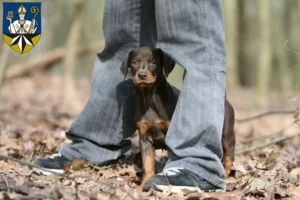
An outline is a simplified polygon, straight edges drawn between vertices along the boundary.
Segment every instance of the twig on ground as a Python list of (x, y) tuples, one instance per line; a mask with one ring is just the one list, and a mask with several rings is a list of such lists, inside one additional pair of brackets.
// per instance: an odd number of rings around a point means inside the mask
[(0, 191), (3, 191), (12, 192), (12, 191), (17, 193), (20, 194), (24, 195), (28, 195), (28, 192), (23, 189), (19, 187), (9, 186), (0, 186)]
[(292, 114), (296, 112), (297, 111), (286, 111), (282, 110), (284, 111), (271, 111), (264, 113), (259, 114), (255, 116), (250, 117), (242, 119), (236, 119), (235, 122), (240, 123), (246, 122), (260, 118), (265, 116), (279, 114)]
[(26, 200), (41, 199), (57, 199), (57, 197), (55, 195), (51, 194), (47, 195), (33, 195), (23, 196), (12, 198), (12, 200)]
[(92, 173), (93, 173), (95, 169), (99, 169), (98, 166), (98, 164), (94, 165), (90, 164), (88, 165), (93, 167)]
[[(5, 155), (0, 154), (0, 160), (11, 160), (11, 161), (19, 163), (19, 164), (27, 166), (45, 171), (45, 172), (49, 172), (58, 176), (60, 176), (67, 179), (74, 181), (75, 183), (76, 192), (78, 192), (78, 187), (76, 186), (78, 183), (76, 180), (76, 178), (83, 178), (96, 183), (104, 185), (113, 189), (118, 189), (125, 193), (130, 197), (133, 199), (136, 199), (130, 193), (126, 191), (122, 188), (117, 186), (113, 186), (103, 181), (95, 180), (89, 177), (80, 175), (69, 176), (69, 175), (57, 173), (50, 170), (46, 169), (40, 167), (27, 162), (16, 159)], [(78, 193), (77, 194), (78, 196)]]
[(271, 145), (276, 144), (280, 142), (281, 142), (292, 139), (296, 137), (300, 136), (300, 132), (298, 132), (291, 135), (287, 136), (281, 136), (274, 139), (267, 143), (263, 144), (262, 144), (248, 148), (247, 148), (243, 150), (239, 151), (236, 152), (235, 155), (239, 155), (245, 153), (255, 150), (259, 149), (264, 148)]
[(0, 176), (4, 179), (6, 186), (6, 187), (10, 187), (8, 182), (6, 178), (4, 177), (6, 176)]
[[(43, 143), (41, 148), (38, 154), (38, 157), (40, 155), (45, 146), (45, 144)], [(31, 160), (31, 159), (30, 158), (30, 160)]]

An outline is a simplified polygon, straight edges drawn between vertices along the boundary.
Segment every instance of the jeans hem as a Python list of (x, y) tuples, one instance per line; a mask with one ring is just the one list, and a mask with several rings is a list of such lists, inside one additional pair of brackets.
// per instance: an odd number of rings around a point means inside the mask
[(80, 158), (79, 154), (77, 153), (76, 152), (74, 156), (74, 153), (70, 153), (73, 151), (70, 151), (64, 146), (68, 144), (63, 144), (60, 149), (59, 152), (62, 156), (66, 157), (68, 160), (72, 160), (74, 158), (72, 157), (79, 158)]

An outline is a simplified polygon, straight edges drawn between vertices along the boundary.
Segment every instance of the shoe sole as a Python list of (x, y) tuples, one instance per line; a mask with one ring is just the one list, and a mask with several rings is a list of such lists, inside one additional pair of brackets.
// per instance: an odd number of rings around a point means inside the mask
[(203, 192), (205, 192), (200, 189), (201, 188), (194, 187), (190, 186), (192, 187), (186, 186), (180, 186), (164, 185), (155, 185), (154, 188), (155, 190), (160, 191), (167, 191), (173, 193), (184, 193), (184, 194), (196, 192), (200, 193)]
[(211, 192), (224, 192), (226, 191), (221, 189), (211, 190), (201, 190), (200, 188), (192, 186), (181, 186), (163, 185), (156, 185), (152, 186), (154, 190), (162, 192), (163, 191), (167, 191), (173, 193), (181, 193), (186, 194), (193, 193), (198, 192), (196, 193)]
[(64, 172), (64, 170), (62, 169), (53, 169), (41, 168), (37, 169), (39, 168), (35, 168), (34, 170), (43, 174), (44, 175), (52, 175), (53, 173), (58, 174), (63, 174)]

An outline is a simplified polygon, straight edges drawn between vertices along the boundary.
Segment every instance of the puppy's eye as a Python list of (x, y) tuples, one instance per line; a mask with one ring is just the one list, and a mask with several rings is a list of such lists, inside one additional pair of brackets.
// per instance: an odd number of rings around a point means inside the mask
[(152, 66), (156, 66), (156, 62), (154, 60), (150, 62), (149, 65)]
[(133, 65), (136, 65), (137, 63), (136, 59), (135, 61), (134, 59), (132, 62)]

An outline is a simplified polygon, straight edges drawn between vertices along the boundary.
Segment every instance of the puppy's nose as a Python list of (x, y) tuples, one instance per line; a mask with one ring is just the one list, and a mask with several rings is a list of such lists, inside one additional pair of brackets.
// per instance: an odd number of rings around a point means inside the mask
[(147, 75), (146, 73), (141, 72), (139, 73), (138, 74), (138, 78), (142, 80), (146, 79)]

